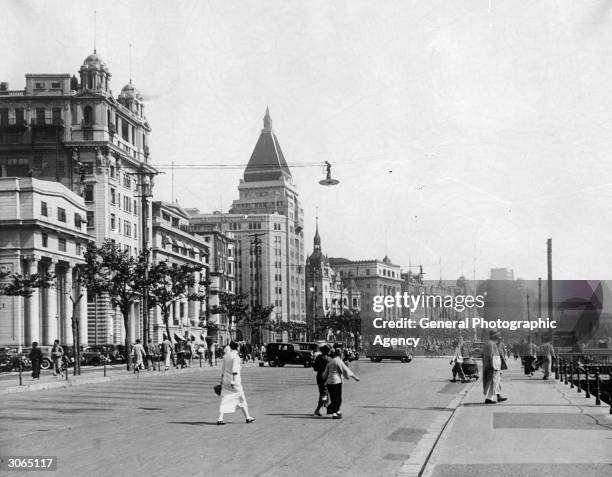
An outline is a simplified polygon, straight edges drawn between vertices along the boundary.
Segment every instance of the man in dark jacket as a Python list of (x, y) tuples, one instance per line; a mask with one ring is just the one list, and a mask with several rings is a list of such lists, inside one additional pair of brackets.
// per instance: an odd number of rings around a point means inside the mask
[(29, 358), (31, 362), (32, 368), (32, 376), (33, 380), (39, 379), (40, 375), (41, 366), (43, 358), (42, 352), (38, 346), (38, 342), (32, 342), (32, 349), (29, 354)]
[(329, 403), (329, 399), (323, 375), (328, 363), (331, 359), (329, 356), (330, 349), (327, 345), (321, 347), (321, 352), (315, 359), (313, 366), (314, 371), (317, 373), (316, 376), (317, 384), (319, 392), (319, 398), (317, 406), (314, 412), (314, 415), (321, 416), (320, 409)]

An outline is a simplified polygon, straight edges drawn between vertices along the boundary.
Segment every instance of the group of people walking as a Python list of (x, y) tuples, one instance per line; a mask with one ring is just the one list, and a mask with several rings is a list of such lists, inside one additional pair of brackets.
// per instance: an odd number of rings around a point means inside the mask
[(513, 347), (515, 358), (516, 359), (520, 356), (525, 375), (533, 376), (535, 372), (541, 366), (544, 374), (543, 379), (548, 380), (551, 373), (553, 360), (556, 359), (556, 354), (548, 336), (544, 336), (542, 345), (539, 348), (530, 337), (529, 341), (524, 340)]

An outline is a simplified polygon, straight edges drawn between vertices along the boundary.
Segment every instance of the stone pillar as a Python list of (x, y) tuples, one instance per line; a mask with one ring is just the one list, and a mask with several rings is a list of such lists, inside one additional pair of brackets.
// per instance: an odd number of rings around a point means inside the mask
[[(41, 339), (39, 315), (40, 311), (40, 289), (34, 289), (31, 297), (27, 298), (24, 329), (24, 344), (29, 347), (33, 341), (38, 341), (41, 345)], [(27, 263), (28, 265), (27, 273), (31, 275), (38, 273), (38, 265), (40, 257), (36, 256), (30, 256)]]
[[(58, 338), (58, 313), (57, 284), (55, 284), (49, 288), (45, 289), (46, 301), (46, 310), (43, 310), (43, 315), (44, 345), (52, 345), (54, 340)], [(47, 272), (51, 273), (55, 273), (56, 269), (57, 260), (51, 260), (48, 264)]]

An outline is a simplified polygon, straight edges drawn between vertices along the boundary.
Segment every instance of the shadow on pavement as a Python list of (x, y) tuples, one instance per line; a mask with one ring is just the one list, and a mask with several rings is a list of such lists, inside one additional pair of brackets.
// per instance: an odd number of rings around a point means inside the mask
[(266, 416), (278, 416), (286, 418), (307, 419), (320, 419), (326, 415), (320, 416), (315, 416), (312, 414), (307, 414), (301, 413), (297, 414), (279, 413), (267, 413)]
[[(193, 425), (217, 425), (216, 421), (211, 422), (199, 421), (188, 422), (186, 421), (170, 421), (172, 422), (168, 422), (168, 424), (172, 424)], [(226, 422), (226, 424), (233, 424), (230, 422)]]

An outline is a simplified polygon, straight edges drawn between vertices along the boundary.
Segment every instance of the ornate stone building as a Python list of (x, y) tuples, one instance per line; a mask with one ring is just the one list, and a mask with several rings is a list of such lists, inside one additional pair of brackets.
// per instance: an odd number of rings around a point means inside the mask
[[(105, 239), (111, 239), (134, 255), (142, 248), (144, 243), (150, 243), (150, 205), (143, 205), (142, 196), (150, 196), (153, 176), (158, 172), (149, 164), (148, 136), (151, 130), (145, 116), (142, 97), (130, 80), (115, 98), (110, 88), (111, 72), (95, 51), (86, 57), (79, 69), (79, 78), (65, 74), (27, 74), (25, 88), (21, 90), (10, 90), (5, 82), (0, 87), (0, 177), (31, 177), (60, 183), (84, 198), (86, 209), (87, 232), (92, 235), (99, 246)], [(89, 343), (122, 343), (124, 339), (123, 322), (119, 313), (111, 309), (107, 299), (91, 299), (89, 303)], [(141, 307), (137, 303), (133, 306), (130, 332), (133, 337), (142, 335)]]

